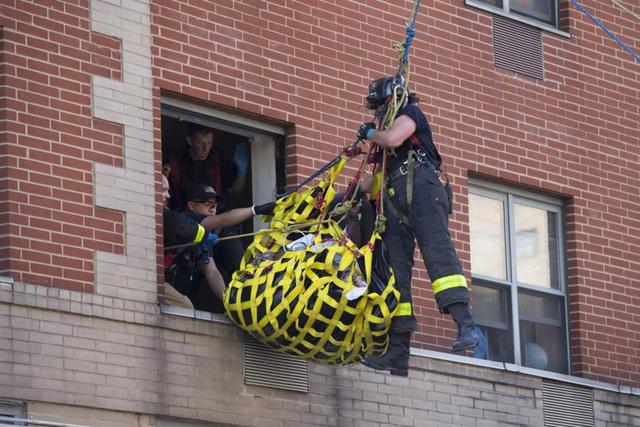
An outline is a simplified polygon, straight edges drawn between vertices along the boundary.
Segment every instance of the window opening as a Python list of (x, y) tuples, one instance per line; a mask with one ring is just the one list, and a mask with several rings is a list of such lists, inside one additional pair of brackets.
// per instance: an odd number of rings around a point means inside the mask
[[(161, 120), (163, 174), (169, 189), (168, 207), (181, 215), (172, 214), (173, 226), (169, 227), (165, 218), (165, 247), (173, 248), (164, 252), (165, 281), (163, 301), (168, 305), (214, 313), (224, 313), (223, 303), (218, 297), (239, 265), (245, 249), (252, 240), (251, 233), (265, 225), (260, 222), (260, 215), (251, 214), (251, 206), (274, 201), (276, 192), (284, 188), (283, 129), (197, 106), (189, 110), (189, 105), (179, 101), (163, 100)], [(177, 232), (184, 233), (187, 227), (192, 227), (194, 237), (203, 232), (203, 241), (215, 239), (195, 224), (204, 222), (203, 218), (242, 208), (242, 214), (230, 224), (210, 231), (222, 239), (212, 244), (188, 245), (192, 240), (176, 242)], [(184, 223), (184, 216), (191, 218)]]
[(538, 198), (532, 194), (474, 181), (470, 188), (469, 203), (474, 316), (486, 343), (484, 354), (475, 353), (477, 357), (566, 374), (569, 374), (568, 340), (563, 250), (562, 207), (559, 201), (546, 198)]
[[(465, 0), (465, 4), (474, 7), (499, 15), (553, 32), (564, 32), (565, 19), (564, 15), (567, 7), (568, 0)], [(559, 24), (562, 20), (562, 26)]]

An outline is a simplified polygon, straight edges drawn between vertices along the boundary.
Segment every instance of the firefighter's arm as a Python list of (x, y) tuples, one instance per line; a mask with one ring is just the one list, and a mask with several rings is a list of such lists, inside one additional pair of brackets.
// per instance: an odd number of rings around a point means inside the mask
[(210, 215), (204, 218), (200, 223), (207, 231), (211, 231), (221, 227), (226, 227), (238, 224), (250, 218), (255, 215), (271, 215), (275, 206), (274, 201), (259, 205), (255, 205), (251, 207), (234, 209), (223, 213), (222, 214)]
[(233, 209), (224, 213), (207, 216), (200, 221), (200, 225), (204, 227), (206, 231), (211, 231), (221, 227), (226, 227), (238, 224), (250, 218), (254, 215), (251, 207), (243, 208)]
[(393, 148), (398, 147), (413, 134), (416, 132), (416, 123), (408, 115), (402, 115), (397, 118), (389, 128), (385, 130), (377, 130), (369, 131), (368, 139), (380, 146), (384, 148)]
[(164, 209), (163, 214), (163, 221), (165, 238), (169, 245), (183, 244), (188, 243), (197, 243), (203, 240), (209, 230), (205, 230), (205, 228), (194, 220), (181, 213), (167, 209)]

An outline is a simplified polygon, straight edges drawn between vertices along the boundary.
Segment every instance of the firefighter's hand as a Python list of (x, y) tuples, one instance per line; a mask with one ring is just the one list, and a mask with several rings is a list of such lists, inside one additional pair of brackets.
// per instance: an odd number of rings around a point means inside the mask
[(361, 124), (356, 134), (357, 138), (360, 139), (370, 139), (376, 131), (376, 127), (375, 123), (371, 122), (366, 122)]

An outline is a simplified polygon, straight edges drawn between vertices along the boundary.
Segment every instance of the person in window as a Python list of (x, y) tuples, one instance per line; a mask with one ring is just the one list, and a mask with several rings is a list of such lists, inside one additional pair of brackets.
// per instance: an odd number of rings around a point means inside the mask
[(440, 311), (451, 315), (458, 328), (458, 335), (452, 346), (455, 352), (472, 349), (476, 346), (478, 339), (474, 331), (475, 325), (469, 305), (469, 295), (465, 277), (448, 230), (448, 216), (451, 211), (450, 188), (442, 182), (440, 169), (441, 158), (432, 140), (431, 128), (424, 114), (415, 104), (419, 101), (415, 94), (409, 94), (406, 105), (399, 109), (392, 124), (385, 131), (376, 128), (384, 116), (398, 82), (395, 77), (384, 77), (370, 83), (367, 99), (367, 108), (375, 111), (376, 122), (362, 123), (357, 133), (357, 138), (369, 140), (383, 148), (394, 150), (389, 156), (388, 179), (384, 193), (385, 203), (386, 228), (383, 238), (389, 252), (389, 262), (395, 275), (397, 288), (400, 293), (400, 304), (391, 323), (389, 350), (382, 356), (365, 358), (364, 364), (375, 369), (390, 370), (392, 374), (406, 376), (408, 372), (409, 349), (411, 334), (416, 328), (416, 321), (412, 310), (411, 279), (416, 239), (431, 281), (436, 302)]
[[(248, 143), (238, 144), (235, 149), (233, 162), (224, 161), (214, 144), (215, 133), (212, 128), (194, 123), (188, 123), (187, 133), (184, 149), (175, 156), (169, 158), (167, 164), (170, 171), (169, 176), (171, 188), (171, 199), (170, 206), (176, 210), (187, 210), (187, 193), (193, 185), (203, 183), (220, 190), (224, 196), (218, 200), (217, 212), (221, 213), (235, 207), (237, 199), (246, 186), (250, 152)], [(244, 250), (240, 239), (223, 240), (213, 248), (218, 265), (223, 267), (222, 273), (235, 271), (239, 266)], [(243, 228), (239, 223), (218, 230), (219, 237), (227, 237), (242, 234)], [(226, 276), (224, 280), (228, 281), (230, 277)]]
[[(212, 128), (194, 123), (188, 123), (184, 149), (176, 155), (169, 158), (171, 194), (170, 208), (177, 210), (183, 210), (186, 206), (186, 193), (193, 184), (200, 183), (205, 183), (214, 188), (221, 190), (227, 201), (231, 195), (240, 193), (246, 185), (250, 154), (248, 143), (238, 144), (235, 149), (232, 164), (224, 161), (214, 144), (215, 133)], [(228, 207), (221, 204), (219, 211), (233, 208), (232, 204), (227, 203)]]
[[(245, 208), (234, 209), (218, 215), (216, 209), (218, 196), (213, 188), (205, 184), (193, 184), (188, 193), (189, 209), (183, 212), (177, 212), (164, 208), (165, 247), (175, 246), (187, 243), (195, 243), (165, 255), (165, 265), (169, 282), (181, 293), (188, 297), (196, 309), (214, 312), (223, 312), (222, 298), (225, 287), (225, 283), (216, 265), (211, 248), (218, 239), (218, 235), (212, 232), (217, 229), (237, 224), (250, 218), (254, 215), (266, 215), (272, 213), (274, 202)], [(163, 174), (163, 186), (165, 205), (170, 197), (168, 190), (169, 182)]]

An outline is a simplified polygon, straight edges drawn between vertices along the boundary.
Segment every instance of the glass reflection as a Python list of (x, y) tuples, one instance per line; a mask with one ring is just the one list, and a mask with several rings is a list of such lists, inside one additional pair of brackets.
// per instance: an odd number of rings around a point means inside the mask
[(470, 228), (471, 258), (472, 274), (506, 280), (505, 222), (503, 205), (502, 201), (474, 194), (469, 194)]
[(557, 237), (556, 216), (555, 212), (518, 204), (514, 204), (516, 259), (517, 282), (558, 289), (557, 246)]

